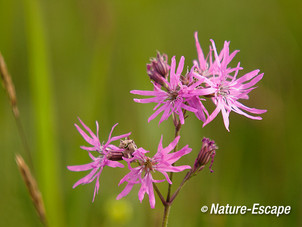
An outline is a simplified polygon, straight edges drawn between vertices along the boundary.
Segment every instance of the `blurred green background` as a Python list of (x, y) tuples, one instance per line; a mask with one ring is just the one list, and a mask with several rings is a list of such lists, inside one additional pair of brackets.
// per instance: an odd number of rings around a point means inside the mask
[[(206, 169), (188, 183), (172, 206), (169, 225), (177, 226), (302, 226), (301, 129), (301, 96), (300, 89), (302, 66), (302, 2), (280, 0), (228, 1), (220, 0), (206, 1), (156, 0), (150, 1), (128, 0), (9, 0), (0, 0), (0, 49), (5, 59), (16, 87), (21, 118), (34, 159), (35, 175), (44, 198), (51, 226), (158, 226), (161, 221), (163, 209), (158, 197), (155, 210), (150, 209), (147, 197), (141, 205), (137, 197), (138, 186), (123, 200), (115, 201), (115, 197), (125, 187), (117, 185), (121, 177), (126, 173), (126, 169), (105, 169), (102, 174), (100, 192), (92, 204), (94, 184), (86, 185), (71, 189), (74, 182), (87, 173), (75, 173), (67, 170), (66, 165), (86, 164), (89, 160), (86, 152), (79, 148), (86, 144), (73, 125), (79, 116), (90, 128), (95, 129), (95, 119), (100, 122), (100, 138), (105, 141), (113, 124), (119, 122), (115, 135), (132, 131), (132, 137), (138, 145), (150, 150), (154, 154), (161, 134), (164, 134), (164, 146), (173, 139), (173, 124), (167, 121), (158, 126), (159, 117), (148, 124), (146, 119), (151, 115), (154, 104), (134, 104), (130, 89), (152, 89), (144, 66), (158, 50), (178, 59), (184, 54), (188, 67), (197, 57), (193, 34), (198, 31), (201, 45), (207, 52), (210, 38), (214, 39), (218, 48), (222, 47), (224, 40), (231, 40), (231, 50), (240, 49), (234, 61), (240, 61), (245, 73), (257, 68), (264, 72), (264, 78), (245, 103), (249, 106), (268, 110), (261, 121), (254, 121), (232, 113), (230, 117), (230, 134), (224, 127), (221, 115), (205, 128), (192, 114), (183, 128), (180, 147), (189, 144), (194, 150), (180, 162), (192, 164), (201, 146), (201, 138), (205, 136), (214, 139), (219, 147), (215, 160), (213, 175)], [(0, 174), (1, 178), (0, 197), (0, 226), (41, 226), (14, 160), (15, 153), (20, 153), (27, 161), (4, 89), (0, 90)], [(290, 215), (275, 216), (271, 215), (217, 215), (201, 214), (200, 207), (213, 203), (250, 206), (254, 203), (265, 205), (289, 205), (292, 209)], [(182, 179), (183, 173), (175, 176), (175, 185)], [(161, 183), (160, 190), (166, 192), (166, 183)]]

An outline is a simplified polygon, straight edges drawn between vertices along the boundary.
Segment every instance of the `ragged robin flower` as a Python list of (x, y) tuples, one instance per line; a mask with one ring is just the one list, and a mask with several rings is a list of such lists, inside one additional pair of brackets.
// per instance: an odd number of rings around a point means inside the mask
[[(192, 100), (192, 98), (196, 96), (195, 92), (197, 86), (204, 82), (202, 78), (195, 83), (192, 83), (187, 85), (182, 83), (181, 75), (183, 70), (184, 64), (184, 57), (182, 56), (180, 60), (179, 64), (176, 71), (176, 61), (174, 56), (171, 61), (171, 65), (169, 77), (169, 81), (162, 77), (161, 80), (163, 81), (160, 86), (159, 83), (152, 82), (154, 86), (154, 90), (152, 91), (132, 90), (130, 93), (145, 96), (154, 96), (154, 97), (143, 99), (134, 99), (135, 102), (140, 103), (157, 103), (154, 109), (156, 111), (149, 117), (148, 122), (149, 122), (162, 112), (163, 112), (159, 124), (170, 117), (173, 113), (179, 116), (179, 120), (181, 124), (184, 124), (184, 116), (183, 111), (190, 111), (194, 113), (200, 111), (194, 106), (190, 106), (187, 102), (187, 100)], [(209, 92), (203, 91), (199, 91), (198, 95), (205, 94)], [(191, 103), (196, 103), (192, 101)]]
[[(98, 192), (99, 188), (99, 178), (104, 167), (106, 166), (113, 167), (113, 168), (118, 167), (123, 168), (124, 165), (115, 160), (122, 160), (123, 154), (124, 149), (118, 147), (110, 143), (112, 142), (124, 138), (128, 137), (131, 133), (124, 134), (119, 136), (111, 137), (113, 131), (117, 124), (112, 127), (109, 137), (106, 143), (100, 143), (99, 138), (99, 126), (97, 121), (96, 123), (97, 129), (97, 133), (96, 135), (92, 132), (90, 128), (88, 127), (79, 119), (80, 122), (84, 128), (89, 134), (89, 135), (85, 132), (77, 125), (75, 125), (79, 132), (88, 143), (92, 145), (92, 147), (81, 146), (81, 148), (88, 151), (89, 156), (92, 160), (92, 162), (87, 164), (82, 165), (68, 166), (66, 167), (71, 171), (83, 171), (92, 170), (89, 174), (77, 181), (73, 186), (74, 188), (81, 184), (87, 184), (91, 182), (96, 179), (93, 200), (94, 202), (95, 196)], [(96, 154), (94, 156), (92, 153), (93, 150)]]
[[(142, 148), (138, 148), (133, 154), (133, 158), (128, 159), (124, 158), (124, 160), (128, 163), (129, 173), (123, 177), (119, 184), (126, 182), (128, 183), (124, 189), (117, 197), (117, 199), (120, 199), (128, 194), (136, 183), (141, 185), (138, 195), (140, 201), (142, 201), (146, 192), (149, 197), (149, 201), (151, 208), (155, 208), (155, 200), (153, 188), (153, 183), (157, 183), (162, 182), (166, 180), (169, 184), (172, 184), (167, 172), (180, 172), (186, 169), (190, 169), (191, 167), (187, 165), (179, 166), (173, 166), (173, 164), (183, 156), (191, 152), (191, 148), (187, 145), (178, 151), (173, 153), (169, 153), (175, 148), (180, 138), (178, 135), (167, 147), (163, 148), (162, 143), (162, 136), (159, 144), (157, 153), (151, 158), (144, 155), (149, 152)], [(166, 178), (162, 180), (157, 180), (153, 179), (152, 174), (157, 171), (161, 173)], [(136, 167), (132, 167), (130, 163), (135, 162), (139, 165)]]
[[(210, 97), (216, 106), (215, 110), (207, 118), (203, 125), (204, 126), (211, 122), (217, 115), (220, 111), (222, 113), (224, 124), (227, 130), (229, 131), (229, 115), (231, 111), (255, 120), (261, 120), (261, 116), (254, 116), (247, 113), (246, 112), (254, 114), (261, 114), (267, 112), (265, 110), (247, 107), (238, 101), (240, 99), (249, 99), (248, 93), (257, 87), (253, 86), (262, 79), (263, 73), (259, 74), (260, 70), (254, 70), (237, 79), (238, 72), (243, 69), (239, 62), (235, 68), (229, 67), (229, 64), (239, 51), (237, 50), (230, 54), (229, 47), (230, 42), (225, 41), (224, 46), (220, 53), (218, 55), (214, 41), (211, 39), (212, 46), (209, 55), (209, 60), (205, 59), (197, 38), (197, 33), (195, 33), (197, 51), (199, 62), (195, 61), (194, 65), (196, 66), (197, 70), (193, 73), (193, 77), (197, 80), (202, 80), (206, 82), (204, 88), (208, 88), (207, 95), (203, 91), (203, 95)], [(212, 51), (214, 55), (214, 59), (212, 62)], [(208, 80), (204, 80), (205, 76)]]

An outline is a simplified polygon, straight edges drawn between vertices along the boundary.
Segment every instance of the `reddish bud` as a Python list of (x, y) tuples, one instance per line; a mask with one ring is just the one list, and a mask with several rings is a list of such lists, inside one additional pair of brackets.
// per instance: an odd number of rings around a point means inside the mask
[(214, 159), (215, 154), (216, 156), (216, 149), (218, 149), (218, 148), (213, 140), (212, 141), (208, 138), (203, 138), (202, 143), (202, 147), (195, 161), (193, 169), (193, 172), (200, 171), (204, 168), (204, 167), (210, 160), (211, 159), (210, 171), (213, 172), (213, 170), (211, 169)]
[(158, 51), (156, 58), (151, 58), (151, 63), (147, 64), (147, 73), (151, 80), (152, 80), (158, 84), (162, 85), (163, 86), (167, 86), (165, 80), (167, 79), (169, 71), (170, 66), (168, 64), (167, 60), (168, 58), (166, 54), (161, 55)]
[(109, 151), (109, 153), (107, 155), (107, 159), (114, 161), (118, 161), (123, 160), (123, 151)]

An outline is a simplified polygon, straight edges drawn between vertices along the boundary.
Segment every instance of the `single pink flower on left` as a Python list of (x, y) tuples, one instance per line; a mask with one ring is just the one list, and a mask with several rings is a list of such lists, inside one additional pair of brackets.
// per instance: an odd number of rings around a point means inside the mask
[[(117, 167), (123, 168), (125, 166), (117, 161), (110, 160), (110, 154), (114, 152), (121, 152), (124, 150), (110, 143), (112, 142), (129, 136), (131, 133), (124, 134), (119, 136), (111, 137), (113, 131), (117, 124), (115, 124), (112, 128), (106, 143), (100, 143), (99, 136), (99, 125), (96, 121), (97, 131), (96, 135), (92, 132), (90, 128), (88, 127), (79, 119), (80, 122), (84, 128), (89, 134), (89, 135), (85, 132), (76, 124), (75, 125), (79, 132), (83, 137), (92, 147), (81, 146), (81, 148), (88, 151), (89, 156), (92, 160), (92, 162), (83, 165), (67, 166), (70, 171), (83, 171), (92, 170), (89, 174), (77, 181), (73, 186), (74, 188), (81, 184), (86, 184), (91, 183), (96, 178), (96, 182), (94, 192), (93, 200), (94, 202), (95, 196), (98, 192), (99, 188), (99, 178), (102, 171), (105, 166), (109, 166), (114, 168)], [(96, 157), (89, 151), (97, 151), (97, 155)]]
[[(167, 172), (180, 172), (186, 169), (191, 169), (191, 167), (187, 165), (179, 166), (173, 166), (173, 164), (183, 156), (191, 152), (192, 149), (187, 145), (178, 151), (173, 153), (170, 153), (176, 146), (181, 136), (177, 136), (167, 147), (163, 148), (162, 143), (163, 138), (162, 136), (158, 148), (158, 152), (151, 158), (144, 155), (149, 152), (142, 148), (137, 149), (133, 154), (133, 158), (127, 159), (123, 159), (128, 163), (128, 167), (131, 171), (121, 179), (119, 185), (124, 182), (128, 182), (124, 189), (117, 197), (118, 200), (127, 195), (135, 184), (142, 184), (138, 194), (139, 199), (142, 203), (142, 201), (146, 192), (148, 195), (151, 208), (155, 208), (155, 200), (153, 187), (153, 183), (158, 183), (167, 180), (168, 184), (172, 184)], [(166, 178), (162, 180), (157, 180), (153, 179), (152, 172), (159, 171)], [(137, 162), (138, 166), (134, 168), (129, 165), (133, 162)]]

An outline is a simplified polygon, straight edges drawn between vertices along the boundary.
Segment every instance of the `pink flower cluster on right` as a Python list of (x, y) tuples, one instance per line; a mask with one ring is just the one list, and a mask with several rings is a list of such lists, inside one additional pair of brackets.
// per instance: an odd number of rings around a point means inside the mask
[[(267, 112), (265, 110), (248, 107), (237, 101), (241, 99), (249, 99), (248, 93), (257, 87), (253, 86), (262, 79), (263, 73), (259, 74), (260, 70), (254, 70), (238, 78), (239, 71), (243, 69), (239, 62), (235, 68), (228, 66), (239, 51), (236, 50), (230, 54), (229, 47), (230, 42), (225, 41), (222, 50), (218, 54), (214, 41), (210, 40), (211, 44), (209, 53), (205, 56), (198, 40), (197, 31), (195, 37), (198, 60), (193, 62), (193, 66), (182, 76), (185, 58), (182, 56), (176, 70), (176, 61), (174, 55), (171, 60), (171, 65), (168, 64), (166, 55), (162, 56), (158, 54), (157, 59), (152, 60), (151, 64), (147, 65), (148, 73), (153, 84), (154, 90), (150, 91), (132, 90), (131, 93), (146, 96), (154, 96), (154, 97), (143, 99), (134, 99), (135, 102), (142, 103), (157, 103), (154, 109), (155, 111), (148, 120), (149, 121), (153, 119), (163, 111), (159, 124), (173, 115), (178, 115), (180, 123), (184, 124), (186, 110), (187, 111), (193, 112), (198, 119), (202, 121), (204, 126), (210, 123), (221, 111), (225, 127), (229, 132), (229, 115), (231, 111), (255, 120), (261, 120), (261, 116), (255, 116), (250, 114), (261, 114)], [(204, 105), (205, 98), (211, 98), (216, 107), (210, 115)]]

